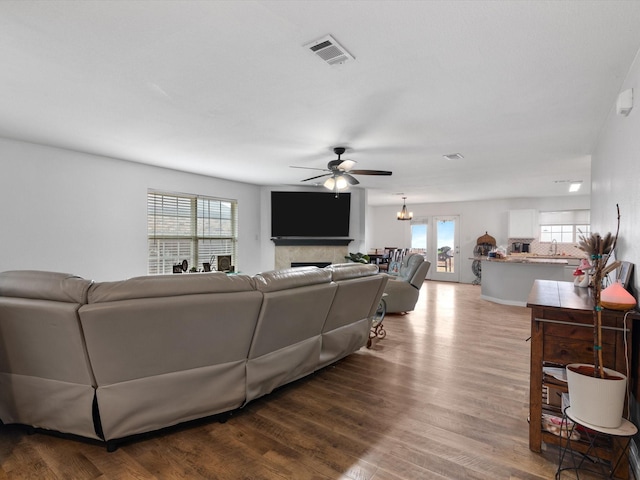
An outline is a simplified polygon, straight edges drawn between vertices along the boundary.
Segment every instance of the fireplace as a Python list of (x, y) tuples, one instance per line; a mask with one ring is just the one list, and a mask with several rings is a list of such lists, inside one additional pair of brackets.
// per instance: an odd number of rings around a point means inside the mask
[(275, 269), (282, 269), (289, 268), (294, 265), (315, 265), (324, 266), (330, 264), (337, 264), (346, 262), (345, 256), (348, 255), (348, 246), (335, 246), (331, 245), (327, 246), (317, 245), (304, 245), (300, 246), (275, 246)]
[(291, 262), (291, 267), (315, 266), (321, 268), (331, 265), (331, 262)]

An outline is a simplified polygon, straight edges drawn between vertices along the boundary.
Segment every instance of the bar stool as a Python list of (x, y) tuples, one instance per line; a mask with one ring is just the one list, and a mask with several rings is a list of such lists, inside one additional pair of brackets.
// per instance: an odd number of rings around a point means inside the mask
[[(567, 432), (566, 443), (560, 450), (558, 468), (555, 476), (555, 480), (560, 480), (562, 471), (575, 470), (577, 480), (579, 480), (579, 470), (600, 475), (611, 480), (621, 461), (626, 457), (628, 462), (628, 450), (631, 439), (638, 431), (637, 427), (629, 421), (623, 418), (619, 428), (607, 428), (589, 424), (577, 418), (572, 415), (571, 406), (564, 409), (561, 426), (561, 432)], [(605, 460), (598, 456), (596, 449), (598, 440), (607, 437), (611, 438), (612, 448), (617, 442), (620, 448), (618, 457), (610, 460), (610, 469), (606, 469)], [(577, 426), (581, 426), (580, 433), (585, 435), (588, 446), (586, 452), (582, 453), (571, 448), (572, 441), (577, 442), (571, 439)], [(563, 467), (564, 461), (569, 451), (574, 466)], [(598, 470), (587, 468), (586, 459), (599, 466)], [(576, 455), (580, 455), (580, 460), (576, 463)], [(632, 471), (634, 478), (636, 474)], [(612, 451), (617, 450), (613, 447)]]

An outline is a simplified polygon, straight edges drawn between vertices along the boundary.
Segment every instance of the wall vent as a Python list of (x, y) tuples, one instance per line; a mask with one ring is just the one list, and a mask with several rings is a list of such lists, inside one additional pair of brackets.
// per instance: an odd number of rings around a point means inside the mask
[(334, 39), (331, 35), (328, 35), (304, 46), (308, 48), (326, 62), (331, 65), (342, 64), (347, 61), (356, 59), (349, 52)]

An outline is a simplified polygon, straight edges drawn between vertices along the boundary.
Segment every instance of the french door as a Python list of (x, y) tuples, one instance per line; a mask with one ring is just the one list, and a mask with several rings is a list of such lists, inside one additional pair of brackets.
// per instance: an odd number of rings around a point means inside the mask
[(433, 216), (433, 222), (432, 234), (433, 241), (429, 242), (436, 247), (430, 249), (429, 260), (431, 261), (430, 276), (432, 280), (459, 282), (460, 274), (459, 221), (459, 216), (454, 215), (452, 216)]

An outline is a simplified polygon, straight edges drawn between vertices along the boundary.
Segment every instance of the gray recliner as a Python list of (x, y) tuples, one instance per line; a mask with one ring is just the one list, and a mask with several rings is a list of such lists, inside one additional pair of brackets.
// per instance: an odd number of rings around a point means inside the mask
[(414, 310), (419, 295), (419, 291), (427, 274), (431, 264), (420, 254), (407, 254), (403, 259), (398, 275), (390, 277), (385, 289), (386, 296), (384, 297), (387, 308), (387, 313), (407, 312)]

